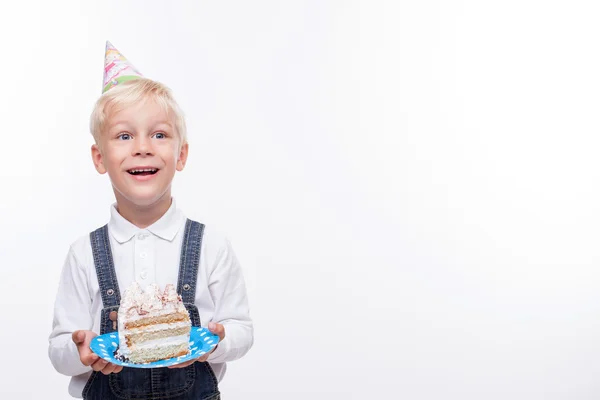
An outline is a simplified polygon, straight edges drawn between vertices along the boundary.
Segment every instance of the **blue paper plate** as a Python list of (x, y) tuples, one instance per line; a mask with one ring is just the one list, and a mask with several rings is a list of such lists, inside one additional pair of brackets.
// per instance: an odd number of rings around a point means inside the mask
[(92, 339), (90, 346), (91, 350), (102, 358), (114, 364), (126, 367), (141, 368), (153, 368), (166, 367), (174, 365), (198, 358), (209, 352), (218, 344), (219, 338), (204, 327), (192, 327), (190, 334), (190, 352), (188, 355), (149, 363), (139, 364), (129, 362), (125, 362), (115, 358), (115, 353), (119, 344), (118, 333), (110, 333), (98, 336)]

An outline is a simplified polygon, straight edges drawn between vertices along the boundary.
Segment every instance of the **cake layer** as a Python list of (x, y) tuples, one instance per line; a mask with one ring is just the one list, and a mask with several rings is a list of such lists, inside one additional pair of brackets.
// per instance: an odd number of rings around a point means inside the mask
[(191, 322), (187, 321), (180, 321), (178, 322), (170, 323), (154, 324), (146, 325), (142, 327), (136, 327), (128, 329), (124, 329), (123, 332), (124, 333), (134, 334), (142, 332), (151, 332), (169, 329), (172, 329), (184, 327), (191, 327)]
[(176, 357), (188, 355), (189, 349), (189, 344), (186, 340), (186, 343), (163, 345), (165, 346), (150, 346), (142, 348), (138, 348), (130, 354), (126, 356), (130, 362), (137, 363), (146, 363)]
[(148, 325), (161, 324), (173, 323), (190, 321), (188, 314), (176, 313), (167, 314), (158, 316), (153, 316), (145, 318), (141, 318), (134, 320), (130, 320), (122, 322), (125, 330), (135, 328), (143, 327)]
[[(133, 362), (142, 358), (147, 358), (149, 354), (163, 354), (165, 358), (169, 358), (187, 354), (189, 350), (189, 334), (182, 334), (184, 335), (166, 337), (149, 340), (141, 342), (133, 342), (119, 350), (119, 354)], [(185, 350), (184, 354), (179, 354), (184, 350)]]
[(185, 327), (173, 328), (169, 328), (161, 330), (154, 330), (148, 331), (140, 330), (136, 333), (128, 332), (124, 332), (124, 335), (127, 345), (130, 346), (142, 344), (145, 342), (157, 339), (162, 339), (175, 336), (180, 336), (187, 335), (184, 337), (189, 338), (190, 330), (190, 326)]
[(189, 346), (189, 336), (185, 335), (176, 336), (154, 339), (139, 343), (133, 343), (132, 350), (136, 351), (140, 349), (146, 349), (154, 347), (161, 347), (173, 345), (185, 344)]

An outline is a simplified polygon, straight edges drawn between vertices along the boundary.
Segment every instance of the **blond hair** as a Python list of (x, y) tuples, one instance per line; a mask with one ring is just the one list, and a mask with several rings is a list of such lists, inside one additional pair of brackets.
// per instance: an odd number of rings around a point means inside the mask
[(139, 78), (122, 83), (117, 85), (106, 92), (97, 100), (90, 118), (90, 129), (96, 143), (98, 144), (100, 139), (101, 134), (106, 127), (108, 117), (111, 113), (118, 112), (141, 101), (151, 99), (155, 101), (164, 108), (167, 113), (172, 113), (175, 124), (175, 128), (181, 140), (181, 145), (187, 143), (187, 134), (184, 114), (176, 102), (170, 89), (163, 84), (146, 78)]

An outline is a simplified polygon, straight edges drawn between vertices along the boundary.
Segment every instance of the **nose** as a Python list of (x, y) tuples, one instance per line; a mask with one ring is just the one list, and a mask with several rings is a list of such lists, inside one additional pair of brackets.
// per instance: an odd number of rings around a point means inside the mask
[(150, 138), (143, 136), (138, 136), (135, 140), (135, 145), (133, 148), (133, 155), (142, 156), (147, 156), (153, 154), (152, 145)]

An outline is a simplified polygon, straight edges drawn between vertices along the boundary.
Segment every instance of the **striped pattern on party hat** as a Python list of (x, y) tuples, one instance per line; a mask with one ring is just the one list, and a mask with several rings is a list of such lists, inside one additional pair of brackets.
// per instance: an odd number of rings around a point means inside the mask
[(119, 84), (130, 80), (137, 79), (143, 76), (108, 40), (106, 44), (105, 54), (103, 88), (101, 93), (104, 93), (113, 87)]

